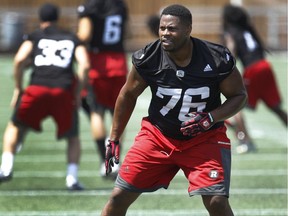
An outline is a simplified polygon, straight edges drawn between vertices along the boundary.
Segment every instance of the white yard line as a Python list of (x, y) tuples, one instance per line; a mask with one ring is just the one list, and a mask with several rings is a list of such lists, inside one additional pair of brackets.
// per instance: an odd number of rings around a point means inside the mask
[[(51, 155), (47, 154), (47, 155), (43, 154), (39, 155), (31, 154), (32, 155), (26, 154), (24, 155), (20, 155), (15, 157), (15, 163), (30, 163), (39, 162), (43, 163), (60, 162), (66, 162), (66, 156), (63, 154)], [(268, 161), (266, 160), (273, 161), (283, 161), (283, 163), (288, 160), (287, 159), (287, 155), (283, 153), (276, 153), (272, 154), (266, 153), (255, 153), (257, 154), (236, 155), (232, 155), (233, 160), (242, 161), (240, 160), (250, 161), (248, 160), (255, 161)], [(81, 162), (89, 162), (98, 161), (96, 151), (95, 152), (89, 153), (82, 153)]]
[[(287, 176), (287, 170), (285, 169), (251, 169), (247, 170), (232, 170), (232, 176)], [(26, 170), (22, 170), (20, 171), (14, 171), (13, 179), (14, 178), (43, 178), (48, 177), (61, 178), (65, 176), (65, 171), (37, 171), (33, 170), (33, 171)], [(79, 177), (91, 177), (100, 176), (99, 172), (95, 169), (96, 170), (80, 170), (79, 173)], [(180, 177), (184, 177), (183, 173), (179, 172), (176, 176), (176, 178)]]
[[(175, 210), (146, 210), (129, 210), (126, 216), (152, 216), (150, 215), (157, 216), (207, 216), (207, 211), (203, 209), (204, 210), (193, 210), (189, 209)], [(32, 211), (12, 212), (14, 213), (8, 212), (0, 211), (0, 215), (11, 216), (69, 216), (91, 216), (100, 215), (101, 211), (100, 210), (96, 211)], [(268, 208), (266, 209), (234, 209), (235, 215), (240, 216), (252, 216), (250, 215), (257, 216), (287, 216), (287, 209)]]
[[(111, 189), (106, 189), (108, 190), (87, 190), (76, 192), (71, 192), (64, 190), (10, 190), (2, 190), (1, 192), (1, 196), (11, 197), (15, 196), (19, 197), (20, 196), (26, 196), (30, 197), (41, 196), (109, 196), (111, 193)], [(249, 194), (253, 195), (257, 194), (258, 195), (283, 195), (287, 194), (287, 188), (276, 188), (272, 189), (266, 188), (259, 188), (255, 189), (249, 188), (238, 188), (234, 189), (231, 189), (230, 193), (234, 195), (249, 195)], [(150, 196), (169, 195), (181, 195), (185, 196), (186, 194), (188, 197), (188, 193), (186, 189), (161, 189), (152, 193), (143, 193), (143, 196), (147, 196), (146, 195)]]

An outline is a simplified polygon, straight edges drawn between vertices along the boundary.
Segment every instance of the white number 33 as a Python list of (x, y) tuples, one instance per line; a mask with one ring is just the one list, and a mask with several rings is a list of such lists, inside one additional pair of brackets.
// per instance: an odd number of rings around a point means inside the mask
[(36, 66), (48, 66), (52, 65), (60, 67), (65, 68), (71, 63), (72, 53), (73, 55), (74, 44), (73, 42), (69, 40), (65, 40), (57, 41), (49, 39), (41, 39), (38, 44), (38, 48), (42, 50), (41, 54), (36, 56), (34, 62)]

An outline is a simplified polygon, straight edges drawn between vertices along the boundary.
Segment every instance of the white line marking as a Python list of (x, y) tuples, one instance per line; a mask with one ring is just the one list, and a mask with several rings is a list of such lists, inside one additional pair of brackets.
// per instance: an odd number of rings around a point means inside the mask
[[(205, 209), (201, 210), (181, 209), (183, 210), (150, 210), (144, 209), (142, 210), (128, 210), (127, 216), (152, 216), (150, 215), (157, 216), (207, 216), (207, 212)], [(9, 212), (0, 212), (0, 215), (11, 216), (68, 216), (66, 215), (73, 216), (89, 216), (100, 215), (101, 211), (100, 210), (96, 211), (35, 211)], [(257, 216), (287, 216), (287, 209), (276, 209), (268, 208), (266, 209), (234, 209), (235, 215), (240, 216), (252, 216), (250, 215)]]
[[(66, 162), (66, 158), (65, 155), (61, 154), (57, 155), (29, 155), (25, 154), (27, 155), (22, 155), (16, 156), (15, 161), (15, 163), (29, 163), (36, 162), (47, 163), (51, 163), (51, 161), (56, 162)], [(277, 161), (279, 160), (284, 162), (287, 161), (287, 155), (285, 154), (264, 154), (256, 153), (258, 154), (237, 155), (232, 155), (233, 160), (238, 161), (243, 161), (241, 160), (249, 161), (249, 160), (253, 161), (257, 160), (258, 161), (262, 161), (260, 160), (267, 161), (269, 158), (269, 161)], [(94, 155), (94, 153), (91, 154), (83, 153), (81, 158), (81, 162), (88, 162), (97, 161), (99, 160), (96, 155), (96, 151)]]
[[(22, 191), (18, 190), (17, 191), (13, 190), (2, 190), (1, 192), (1, 196), (6, 196), (10, 197), (17, 196), (26, 196), (30, 197), (39, 196), (108, 196), (112, 193), (110, 189), (108, 190), (87, 190), (76, 192), (71, 192), (64, 190), (24, 190), (26, 191), (20, 190)], [(250, 189), (252, 188), (241, 189), (237, 188), (239, 189), (231, 189), (230, 194), (237, 195), (244, 195), (251, 194), (256, 195), (254, 194), (263, 195), (267, 194), (272, 195), (283, 195), (287, 194), (287, 188), (277, 188), (273, 189), (265, 188)], [(186, 189), (159, 189), (159, 190), (152, 193), (143, 193), (142, 196), (146, 196), (146, 195), (150, 196), (169, 195), (187, 195), (188, 197), (188, 193)]]
[[(287, 170), (285, 169), (251, 169), (247, 170), (232, 170), (232, 176), (287, 176)], [(38, 177), (36, 178), (55, 177), (59, 177), (57, 178), (65, 177), (66, 174), (65, 171), (38, 171), (32, 170), (34, 171), (26, 170), (17, 171), (14, 171), (13, 178), (30, 178)], [(99, 172), (95, 169), (96, 170), (80, 170), (79, 173), (79, 177), (91, 177), (100, 176)], [(180, 177), (184, 177), (184, 175), (180, 170), (176, 176), (176, 178)]]

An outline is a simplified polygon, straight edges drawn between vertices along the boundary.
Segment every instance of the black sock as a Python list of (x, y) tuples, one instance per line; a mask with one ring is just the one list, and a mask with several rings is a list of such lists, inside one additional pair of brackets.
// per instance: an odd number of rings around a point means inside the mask
[(107, 139), (99, 139), (95, 141), (97, 148), (99, 152), (101, 158), (103, 162), (105, 161), (105, 157), (106, 151), (105, 140)]

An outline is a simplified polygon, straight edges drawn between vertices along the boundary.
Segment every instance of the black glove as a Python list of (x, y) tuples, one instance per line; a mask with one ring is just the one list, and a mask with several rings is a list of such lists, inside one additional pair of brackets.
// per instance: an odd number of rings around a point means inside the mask
[(108, 143), (106, 147), (105, 161), (106, 175), (107, 175), (112, 172), (112, 167), (114, 166), (114, 162), (116, 164), (119, 164), (120, 150), (120, 145), (119, 141), (114, 141), (108, 140)]
[(206, 131), (214, 125), (212, 116), (210, 113), (202, 112), (191, 112), (186, 115), (187, 117), (191, 117), (190, 119), (182, 123), (181, 126), (180, 130), (184, 136), (196, 136)]

